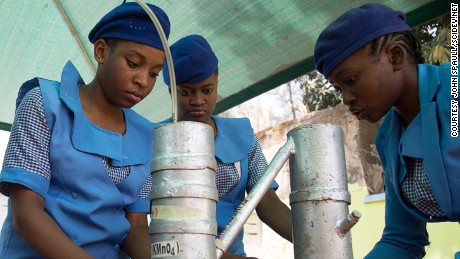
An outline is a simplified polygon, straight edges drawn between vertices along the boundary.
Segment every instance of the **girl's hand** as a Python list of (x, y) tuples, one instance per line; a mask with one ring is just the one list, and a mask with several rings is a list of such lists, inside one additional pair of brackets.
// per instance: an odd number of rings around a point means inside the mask
[(61, 229), (51, 216), (44, 211), (44, 198), (35, 192), (22, 185), (10, 183), (10, 198), (12, 218), (15, 231), (38, 253), (46, 258), (88, 259), (93, 257), (84, 250), (71, 241)]

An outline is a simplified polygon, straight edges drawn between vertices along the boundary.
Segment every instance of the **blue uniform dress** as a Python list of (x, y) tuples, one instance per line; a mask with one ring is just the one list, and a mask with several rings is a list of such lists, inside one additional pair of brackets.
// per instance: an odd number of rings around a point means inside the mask
[[(215, 140), (215, 153), (218, 164), (218, 171), (216, 176), (219, 193), (219, 199), (217, 203), (216, 212), (219, 236), (226, 226), (230, 221), (245, 197), (246, 192), (249, 193), (267, 167), (265, 158), (261, 152), (257, 137), (255, 136), (249, 120), (246, 118), (224, 118), (213, 116), (215, 122), (218, 130), (218, 134)], [(244, 230), (241, 230), (237, 237), (227, 251), (242, 256), (246, 256), (243, 243), (243, 236)], [(227, 191), (223, 193), (219, 185), (226, 182), (231, 182), (232, 176), (235, 180), (235, 170), (224, 170), (229, 167), (234, 169), (242, 176), (236, 178), (237, 185), (234, 187), (230, 183), (231, 188)], [(277, 190), (278, 186), (274, 181), (270, 187)]]
[[(219, 199), (216, 206), (216, 213), (219, 237), (225, 227), (230, 221), (241, 203), (257, 182), (265, 171), (267, 167), (267, 161), (263, 154), (256, 136), (247, 118), (227, 118), (211, 116), (217, 127), (218, 134), (215, 140), (215, 153), (217, 164), (216, 183), (219, 195)], [(243, 243), (243, 229), (241, 231), (227, 251), (239, 255), (246, 256)], [(278, 184), (274, 181), (269, 188), (273, 189), (278, 189)], [(159, 123), (167, 123), (172, 121), (171, 118)]]
[[(45, 210), (57, 223), (69, 238), (96, 258), (117, 258), (121, 245), (130, 229), (130, 225), (124, 215), (128, 212), (149, 212), (149, 193), (151, 186), (150, 170), (151, 146), (151, 131), (155, 125), (130, 109), (123, 109), (126, 123), (126, 131), (123, 135), (102, 129), (88, 120), (82, 108), (79, 95), (79, 85), (84, 84), (78, 72), (69, 61), (63, 69), (60, 83), (43, 79), (35, 79), (22, 86), (19, 98), (20, 102), (24, 94), (32, 88), (17, 110), (0, 178), (0, 189), (4, 195), (9, 195), (8, 183), (18, 183), (27, 187), (44, 197), (45, 201)], [(0, 258), (40, 258), (14, 230), (10, 210), (3, 226), (0, 238)], [(24, 109), (28, 102), (42, 104), (44, 120), (33, 118), (26, 120), (20, 119), (28, 115)], [(19, 139), (27, 138), (32, 145), (16, 139), (18, 131), (25, 135)], [(40, 93), (42, 100), (33, 100), (29, 95)], [(35, 125), (27, 125), (27, 121), (31, 121)], [(21, 131), (24, 127), (30, 131)], [(42, 129), (35, 133), (35, 129)]]
[[(424, 246), (429, 244), (428, 235), (426, 229), (426, 222), (460, 221), (460, 137), (455, 138), (451, 137), (451, 100), (459, 101), (459, 97), (455, 99), (450, 95), (451, 85), (450, 63), (445, 63), (439, 66), (428, 65), (422, 64), (418, 65), (418, 87), (421, 111), (405, 129), (402, 119), (393, 108), (386, 116), (378, 131), (375, 141), (385, 174), (386, 197), (385, 228), (381, 239), (366, 258), (422, 258), (425, 254)], [(431, 193), (436, 206), (431, 206), (432, 210), (421, 204), (415, 206), (410, 202), (412, 194), (407, 195), (403, 184), (408, 175), (408, 162), (414, 159), (423, 162), (424, 177), (429, 184), (421, 192)]]

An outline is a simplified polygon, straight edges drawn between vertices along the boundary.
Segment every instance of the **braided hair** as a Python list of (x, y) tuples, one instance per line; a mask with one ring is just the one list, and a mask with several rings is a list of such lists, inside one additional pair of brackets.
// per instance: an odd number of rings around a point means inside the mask
[(383, 51), (388, 44), (398, 44), (407, 51), (409, 61), (414, 64), (420, 64), (425, 63), (425, 58), (424, 60), (423, 54), (421, 50), (421, 44), (413, 34), (409, 31), (402, 31), (404, 32), (399, 32), (387, 34), (377, 38), (370, 43), (371, 55), (377, 56)]

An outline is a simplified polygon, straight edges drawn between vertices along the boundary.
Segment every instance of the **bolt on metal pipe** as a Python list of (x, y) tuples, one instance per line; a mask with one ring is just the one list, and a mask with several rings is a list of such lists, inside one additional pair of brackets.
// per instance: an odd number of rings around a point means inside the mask
[(336, 232), (339, 237), (342, 238), (349, 232), (354, 225), (358, 222), (362, 215), (361, 214), (359, 211), (354, 210), (351, 214), (347, 215), (347, 217), (343, 219), (338, 221), (336, 224)]

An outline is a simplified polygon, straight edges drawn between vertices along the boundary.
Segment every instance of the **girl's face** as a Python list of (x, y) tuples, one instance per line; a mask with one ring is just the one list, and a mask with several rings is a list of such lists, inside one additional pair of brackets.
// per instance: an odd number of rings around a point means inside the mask
[(204, 123), (212, 126), (212, 121), (211, 116), (215, 106), (217, 98), (217, 73), (213, 73), (209, 78), (201, 82), (192, 84), (183, 84), (177, 85), (178, 118), (181, 121), (192, 121)]
[[(103, 60), (97, 60), (100, 64), (98, 67), (98, 83), (105, 97), (112, 105), (125, 108), (130, 108), (141, 101), (152, 91), (158, 75), (163, 67), (165, 55), (162, 50), (142, 44), (134, 42), (122, 40), (117, 40), (115, 45), (110, 47), (106, 45), (104, 50), (100, 54)], [(105, 40), (103, 42), (98, 44), (105, 44)]]
[(359, 120), (364, 119), (372, 123), (376, 123), (389, 111), (392, 106), (396, 105), (401, 95), (403, 87), (403, 82), (399, 70), (392, 65), (391, 58), (391, 53), (389, 49), (385, 50), (378, 56), (371, 55), (370, 50), (370, 46), (366, 45), (349, 57), (333, 70), (328, 79), (335, 88), (342, 93), (343, 103), (348, 106), (351, 113), (356, 116)]

